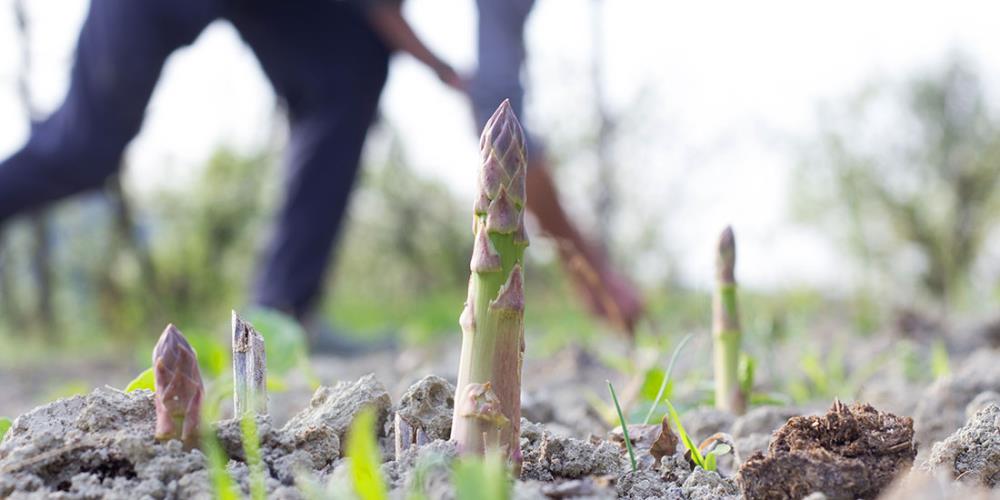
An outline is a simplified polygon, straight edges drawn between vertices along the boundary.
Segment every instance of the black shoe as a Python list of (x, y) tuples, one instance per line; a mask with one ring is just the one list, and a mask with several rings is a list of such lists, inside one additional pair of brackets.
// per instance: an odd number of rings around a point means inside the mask
[(301, 323), (307, 334), (310, 354), (320, 354), (341, 357), (349, 357), (385, 351), (394, 350), (397, 346), (397, 340), (392, 336), (381, 336), (377, 339), (372, 341), (361, 340), (356, 336), (348, 334), (341, 330), (335, 329), (323, 321), (314, 318)]

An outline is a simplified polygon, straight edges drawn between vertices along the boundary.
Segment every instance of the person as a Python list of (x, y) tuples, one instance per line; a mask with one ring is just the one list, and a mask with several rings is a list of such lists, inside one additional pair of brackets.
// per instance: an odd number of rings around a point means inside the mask
[[(285, 193), (253, 292), (254, 303), (280, 310), (308, 322), (328, 264), (328, 259), (356, 174), (364, 139), (374, 116), (387, 74), (390, 51), (402, 42), (446, 83), (456, 85), (460, 80), (455, 72), (425, 49), (402, 19), (398, 0), (297, 0), (293, 2), (266, 0), (141, 0), (92, 0), (77, 41), (68, 92), (61, 106), (45, 120), (33, 126), (27, 144), (0, 164), (0, 226), (14, 216), (77, 193), (98, 188), (118, 169), (125, 146), (138, 134), (146, 107), (167, 56), (194, 41), (210, 22), (223, 17), (231, 22), (255, 54), (265, 74), (287, 108), (290, 133), (286, 157)], [(342, 351), (347, 347), (324, 335), (311, 339), (323, 349)]]
[[(560, 203), (556, 188), (548, 168), (548, 160), (543, 147), (533, 135), (526, 133), (529, 165), (526, 183), (527, 207), (535, 216), (542, 230), (555, 239), (564, 264), (592, 312), (601, 315), (613, 324), (631, 333), (643, 313), (643, 304), (636, 287), (613, 267), (602, 248), (586, 239), (568, 216)], [(513, 110), (525, 126), (526, 122), (523, 112), (524, 90), (520, 77), (526, 56), (524, 37), (525, 23), (534, 5), (534, 0), (477, 0), (478, 14), (478, 65), (468, 87), (477, 126), (481, 129), (501, 101), (509, 98)]]

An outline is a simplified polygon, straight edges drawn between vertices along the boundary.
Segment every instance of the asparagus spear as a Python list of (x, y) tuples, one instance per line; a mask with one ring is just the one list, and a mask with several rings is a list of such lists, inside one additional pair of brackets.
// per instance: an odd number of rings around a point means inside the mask
[(522, 357), (524, 349), (523, 326), (524, 301), (523, 282), (523, 253), (528, 244), (524, 226), (526, 159), (523, 131), (508, 102), (504, 100), (486, 124), (480, 141), (482, 164), (473, 219), (474, 247), (470, 265), (471, 273), (467, 300), (460, 318), (463, 340), (451, 436), (463, 453), (483, 454), (487, 448), (502, 448), (516, 465), (520, 463), (520, 392)]
[(198, 366), (196, 353), (175, 325), (169, 324), (160, 337), (153, 351), (156, 420), (155, 437), (158, 441), (166, 441), (172, 439), (181, 439), (186, 450), (197, 446), (201, 407), (204, 390)]
[(745, 412), (747, 395), (742, 393), (739, 382), (738, 368), (741, 345), (741, 333), (738, 314), (735, 274), (735, 238), (731, 227), (726, 227), (719, 238), (717, 260), (717, 287), (713, 302), (713, 337), (714, 351), (715, 397), (716, 407), (739, 415)]

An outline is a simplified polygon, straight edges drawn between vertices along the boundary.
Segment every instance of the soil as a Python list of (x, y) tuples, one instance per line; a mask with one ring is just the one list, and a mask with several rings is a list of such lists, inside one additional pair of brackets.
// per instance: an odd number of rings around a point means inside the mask
[[(514, 498), (666, 499), (753, 498), (888, 498), (1000, 498), (1000, 376), (997, 350), (982, 348), (953, 363), (957, 371), (922, 391), (883, 390), (891, 408), (914, 408), (914, 420), (862, 404), (836, 405), (825, 414), (788, 406), (755, 407), (739, 418), (707, 407), (684, 413), (685, 428), (700, 440), (719, 432), (734, 445), (733, 453), (720, 457), (718, 473), (693, 467), (676, 439), (661, 439), (662, 425), (628, 426), (639, 469), (632, 472), (621, 430), (611, 430), (581, 391), (581, 387), (600, 387), (614, 373), (583, 350), (569, 350), (525, 364), (522, 433), (523, 468), (513, 488)], [(352, 380), (317, 389), (310, 397), (299, 389), (273, 396), (270, 416), (257, 419), (269, 498), (302, 498), (305, 485), (349, 484), (349, 461), (342, 456), (345, 434), (361, 407), (374, 407), (379, 421), (379, 440), (385, 462), (381, 469), (395, 499), (420, 486), (430, 498), (453, 498), (450, 463), (457, 453), (449, 438), (454, 389), (448, 379), (422, 373), (450, 372), (458, 353), (389, 353), (383, 357), (315, 364), (322, 380)], [(107, 387), (32, 409), (17, 419), (0, 446), (0, 498), (212, 498), (212, 485), (200, 450), (184, 451), (179, 442), (157, 443), (153, 440), (154, 411), (150, 392), (126, 393)], [(227, 471), (246, 494), (250, 487), (238, 422), (223, 419), (213, 428), (229, 459)], [(361, 376), (361, 369), (375, 366), (376, 375)]]

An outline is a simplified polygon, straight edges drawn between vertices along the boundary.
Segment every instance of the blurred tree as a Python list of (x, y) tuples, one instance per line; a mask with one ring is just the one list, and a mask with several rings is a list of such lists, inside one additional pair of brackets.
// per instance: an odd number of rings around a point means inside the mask
[(832, 227), (847, 220), (845, 235), (869, 278), (895, 284), (911, 275), (916, 259), (918, 282), (930, 296), (945, 305), (955, 305), (992, 225), (1000, 219), (1000, 198), (996, 189), (1000, 174), (1000, 117), (988, 106), (975, 67), (961, 54), (953, 54), (941, 68), (898, 85), (870, 87), (857, 95), (848, 105), (822, 111), (820, 139), (800, 170), (799, 207), (806, 217)]
[(446, 186), (435, 180), (421, 176), (414, 171), (405, 157), (398, 133), (384, 121), (371, 135), (369, 151), (359, 186), (353, 195), (332, 279), (340, 286), (371, 297), (409, 295), (423, 295), (444, 290), (463, 290), (468, 278), (468, 257), (471, 253), (471, 244), (466, 241), (471, 228), (471, 218), (464, 217), (465, 207)]

